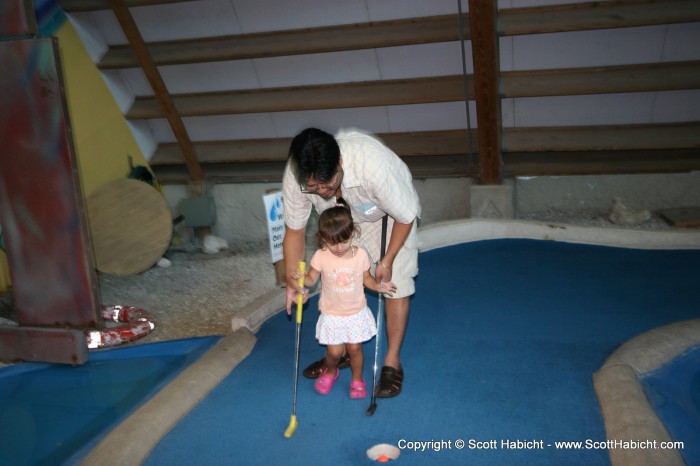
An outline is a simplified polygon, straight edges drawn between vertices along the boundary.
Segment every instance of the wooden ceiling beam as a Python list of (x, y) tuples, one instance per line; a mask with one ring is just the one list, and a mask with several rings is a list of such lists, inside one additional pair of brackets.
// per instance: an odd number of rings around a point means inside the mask
[[(458, 40), (458, 19), (456, 15), (439, 16), (301, 29), (207, 38), (149, 43), (148, 47), (156, 65), (185, 64), (319, 53), (452, 41)], [(139, 66), (129, 48), (125, 46), (112, 46), (97, 65), (102, 69), (115, 69)], [(465, 30), (466, 37), (470, 34)]]
[(686, 61), (682, 62), (671, 62), (595, 67), (501, 72), (502, 97), (531, 97), (620, 93), (666, 91), (675, 90), (700, 89), (700, 61)]
[[(700, 157), (697, 149), (668, 149), (662, 150), (604, 151), (576, 151), (529, 153), (504, 153), (504, 171), (509, 177), (518, 176), (557, 176), (662, 173), (684, 173), (700, 170)], [(212, 182), (281, 182), (285, 161), (204, 164), (203, 168), (208, 179)], [(475, 176), (467, 154), (443, 156), (421, 156), (404, 158), (415, 179), (427, 178), (470, 177)], [(154, 170), (160, 182), (170, 184), (186, 184), (188, 180), (188, 172), (183, 164), (154, 166)]]
[[(342, 83), (335, 84), (172, 95), (173, 100), (180, 116), (198, 116), (362, 107), (462, 101), (464, 97), (463, 85), (464, 79), (461, 75), (423, 78)], [(501, 97), (505, 98), (661, 91), (692, 89), (700, 89), (700, 61), (546, 70), (513, 71), (501, 73)], [(136, 99), (126, 115), (127, 120), (161, 118), (165, 116), (156, 98), (143, 96)], [(469, 99), (474, 100), (473, 76), (468, 75)]]
[(499, 35), (506, 36), (563, 32), (632, 27), (692, 22), (700, 20), (700, 2), (693, 0), (617, 0), (615, 1), (602, 1), (533, 7), (516, 8), (499, 10)]
[(123, 0), (109, 0), (110, 5), (116, 16), (141, 66), (168, 121), (181, 150), (188, 168), (192, 180), (199, 182), (203, 180), (204, 176), (187, 131), (158, 70), (151, 57), (133, 18)]
[[(192, 94), (172, 96), (176, 106), (182, 116), (195, 116), (235, 114), (344, 108), (458, 101), (464, 100), (463, 77), (459, 75), (433, 78), (406, 79), (278, 88)], [(163, 115), (154, 97), (138, 97), (126, 114), (127, 119), (161, 118)]]
[[(700, 161), (700, 122), (689, 123), (556, 127), (503, 128), (503, 153), (594, 152), (660, 150), (692, 150)], [(275, 138), (271, 139), (258, 139), (194, 142), (202, 164), (269, 162), (282, 162), (286, 160), (291, 138)], [(444, 130), (377, 134), (387, 145), (400, 156), (406, 158), (429, 156), (465, 155), (469, 153), (466, 130)], [(185, 163), (176, 143), (161, 143), (150, 162), (152, 166), (176, 165)], [(472, 137), (476, 139), (476, 130), (472, 130)]]
[(698, 149), (658, 149), (654, 150), (644, 149), (645, 150), (583, 151), (549, 152), (529, 153), (504, 153), (504, 172), (509, 176), (560, 176), (583, 175), (636, 174), (647, 173), (684, 173), (700, 170), (700, 155)]
[(574, 126), (562, 127), (508, 128), (504, 129), (502, 148), (503, 152), (540, 152), (563, 151), (595, 151), (694, 148), (700, 158), (700, 122), (695, 122), (683, 123), (622, 125)]
[[(203, 165), (207, 179), (213, 183), (281, 182), (285, 161), (270, 162), (234, 163), (208, 164)], [(423, 178), (468, 177), (473, 175), (469, 168), (467, 155), (442, 157), (438, 163), (435, 157), (415, 157), (405, 160), (412, 174), (414, 179)], [(182, 165), (166, 165), (155, 167), (155, 172), (161, 182), (169, 184), (184, 184), (188, 182), (186, 168)]]

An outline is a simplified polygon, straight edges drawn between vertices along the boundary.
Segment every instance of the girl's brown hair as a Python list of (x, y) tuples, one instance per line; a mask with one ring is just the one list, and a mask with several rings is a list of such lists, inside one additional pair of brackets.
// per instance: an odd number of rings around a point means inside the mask
[(322, 212), (319, 218), (319, 228), (316, 237), (320, 244), (334, 245), (340, 243), (350, 240), (356, 231), (349, 206), (343, 198), (337, 198), (335, 206)]

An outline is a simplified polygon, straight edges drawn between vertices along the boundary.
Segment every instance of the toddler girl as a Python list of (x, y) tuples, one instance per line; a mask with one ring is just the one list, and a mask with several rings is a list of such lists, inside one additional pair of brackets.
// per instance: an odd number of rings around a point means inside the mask
[[(324, 211), (320, 216), (317, 237), (321, 246), (312, 257), (309, 271), (304, 277), (304, 286), (308, 288), (316, 283), (317, 279), (321, 276), (321, 290), (319, 304), (320, 314), (316, 328), (316, 337), (321, 344), (327, 345), (327, 352), (325, 358), (325, 368), (315, 382), (315, 388), (317, 392), (324, 395), (330, 392), (339, 375), (338, 362), (346, 350), (349, 355), (352, 374), (352, 380), (350, 386), (350, 397), (354, 399), (366, 397), (366, 386), (362, 377), (363, 365), (362, 343), (369, 340), (376, 335), (376, 326), (374, 318), (367, 304), (364, 292), (364, 287), (391, 297), (396, 290), (396, 285), (392, 283), (378, 283), (370, 273), (370, 260), (366, 250), (352, 244), (353, 236), (359, 235), (359, 231), (355, 228), (349, 208), (342, 198), (338, 198), (335, 206)], [(301, 276), (301, 271), (297, 270), (294, 278), (298, 280)]]

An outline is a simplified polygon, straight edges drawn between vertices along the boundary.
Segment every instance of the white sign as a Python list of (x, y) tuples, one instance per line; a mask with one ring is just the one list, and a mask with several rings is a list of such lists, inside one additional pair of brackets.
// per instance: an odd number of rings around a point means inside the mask
[(268, 228), (270, 251), (273, 264), (283, 259), (283, 250), (282, 245), (284, 238), (285, 231), (284, 216), (284, 210), (282, 192), (277, 192), (263, 196), (264, 203)]

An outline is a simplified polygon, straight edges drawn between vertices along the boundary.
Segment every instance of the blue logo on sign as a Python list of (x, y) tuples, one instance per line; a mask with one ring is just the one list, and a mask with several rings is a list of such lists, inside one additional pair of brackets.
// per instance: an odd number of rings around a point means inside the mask
[(272, 222), (275, 222), (283, 219), (283, 207), (282, 203), (280, 199), (276, 199), (270, 211), (269, 217)]

